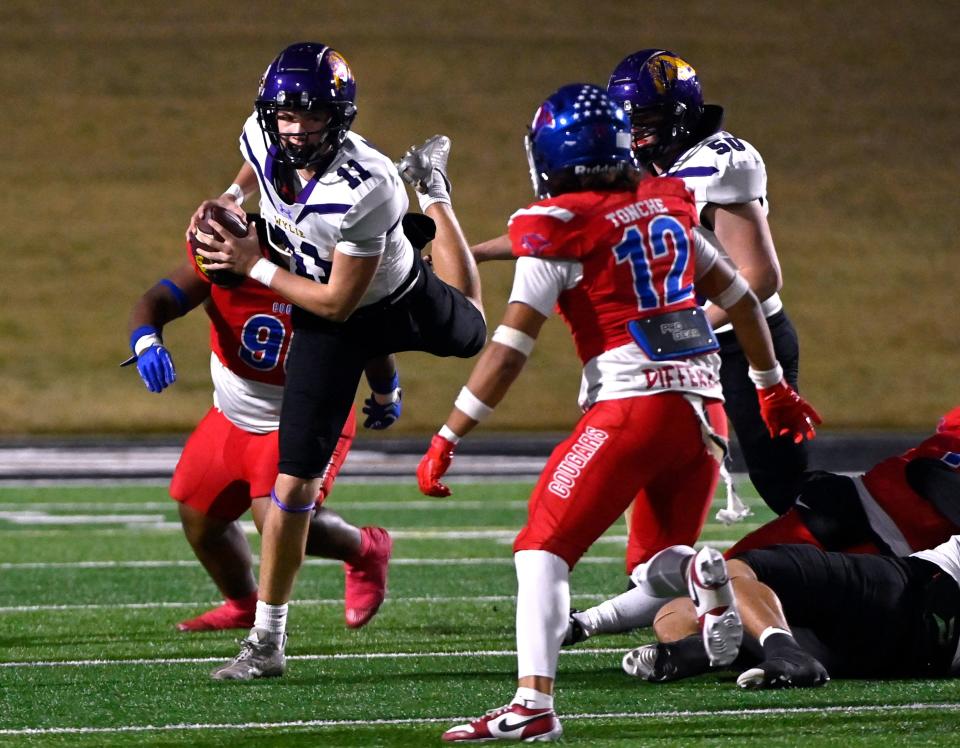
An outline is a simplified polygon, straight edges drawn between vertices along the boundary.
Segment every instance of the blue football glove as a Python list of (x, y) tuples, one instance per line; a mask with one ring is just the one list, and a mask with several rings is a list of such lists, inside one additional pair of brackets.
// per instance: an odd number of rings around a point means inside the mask
[[(362, 411), (367, 417), (363, 424), (364, 428), (376, 430), (384, 430), (388, 428), (400, 418), (402, 407), (402, 392), (399, 385), (399, 376), (395, 373), (390, 380), (377, 382), (368, 380), (372, 390), (371, 395), (365, 400)], [(378, 395), (381, 400), (387, 399), (387, 402), (378, 402)]]
[(161, 344), (156, 344), (144, 350), (137, 358), (137, 369), (149, 391), (158, 393), (176, 381), (176, 374), (172, 359), (168, 350)]
[(121, 365), (127, 365), (135, 362), (139, 373), (147, 388), (151, 392), (158, 393), (176, 381), (176, 374), (172, 358), (168, 350), (163, 344), (156, 329), (149, 326), (143, 326), (134, 331), (131, 337), (131, 348), (135, 355)]
[(364, 428), (376, 430), (383, 430), (388, 428), (400, 418), (402, 410), (401, 392), (399, 388), (395, 391), (397, 400), (384, 404), (376, 401), (374, 392), (364, 402), (362, 411), (367, 417), (363, 424)]

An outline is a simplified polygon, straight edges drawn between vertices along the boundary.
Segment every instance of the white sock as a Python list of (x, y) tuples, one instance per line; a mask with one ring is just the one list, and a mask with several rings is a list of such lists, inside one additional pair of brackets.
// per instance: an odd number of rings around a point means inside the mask
[(288, 609), (288, 604), (276, 605), (271, 605), (260, 600), (257, 601), (254, 628), (264, 629), (272, 634), (281, 635), (285, 633)]
[(519, 704), (531, 709), (552, 709), (554, 704), (554, 699), (552, 694), (546, 694), (531, 688), (519, 687), (516, 693), (510, 704)]
[(618, 633), (641, 627), (651, 626), (657, 611), (666, 603), (665, 599), (651, 595), (641, 588), (637, 587), (620, 595), (574, 615), (580, 622), (588, 636)]
[(518, 677), (535, 676), (555, 678), (560, 648), (567, 629), (570, 601), (568, 580), (569, 569), (565, 561), (553, 553), (537, 550), (525, 550), (516, 552), (514, 557), (518, 583), (516, 626), (518, 669)]

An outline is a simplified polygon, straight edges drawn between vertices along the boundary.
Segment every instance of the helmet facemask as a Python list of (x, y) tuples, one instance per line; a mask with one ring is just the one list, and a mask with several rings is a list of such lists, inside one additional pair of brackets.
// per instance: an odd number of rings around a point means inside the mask
[[(278, 101), (256, 101), (256, 109), (259, 123), (275, 152), (273, 157), (298, 169), (311, 168), (321, 172), (331, 159), (345, 139), (356, 114), (356, 107), (350, 103), (339, 104), (326, 102), (306, 101), (306, 105), (285, 96), (281, 90), (277, 97)], [(282, 111), (298, 112), (311, 114), (326, 113), (330, 119), (318, 130), (285, 133), (281, 131), (278, 115)], [(305, 94), (301, 94), (301, 99), (305, 98)]]

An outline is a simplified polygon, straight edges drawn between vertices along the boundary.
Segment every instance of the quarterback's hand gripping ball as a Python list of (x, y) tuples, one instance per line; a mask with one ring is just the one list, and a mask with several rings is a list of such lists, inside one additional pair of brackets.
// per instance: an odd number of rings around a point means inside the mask
[(783, 380), (775, 385), (757, 390), (761, 415), (772, 437), (789, 436), (795, 443), (799, 443), (805, 438), (810, 441), (816, 435), (814, 426), (822, 423), (822, 419), (815, 409)]
[(211, 240), (224, 241), (224, 237), (208, 222), (211, 218), (228, 230), (236, 238), (247, 236), (248, 224), (235, 213), (219, 205), (209, 204), (196, 224), (196, 231), (189, 236), (188, 250), (198, 272), (216, 285), (226, 288), (234, 288), (244, 281), (244, 276), (227, 270), (207, 270), (206, 264), (211, 262), (198, 253), (198, 249), (210, 250), (208, 246), (200, 240)]
[(438, 497), (446, 497), (451, 495), (451, 490), (439, 480), (448, 471), (457, 445), (437, 433), (432, 439), (428, 450), (419, 463), (417, 470), (418, 485), (422, 493), (429, 496)]

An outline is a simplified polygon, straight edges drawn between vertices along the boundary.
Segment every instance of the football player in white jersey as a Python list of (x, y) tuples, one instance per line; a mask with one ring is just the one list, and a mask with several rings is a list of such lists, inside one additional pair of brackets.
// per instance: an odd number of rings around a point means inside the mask
[(402, 161), (409, 181), (416, 182), (422, 209), (456, 240), (433, 247), (431, 269), (405, 236), (403, 219), (409, 205), (404, 184), (393, 162), (350, 129), (356, 113), (354, 77), (344, 57), (323, 43), (300, 43), (287, 47), (269, 65), (261, 81), (254, 113), (246, 122), (239, 142), (245, 162), (235, 181), (218, 202), (239, 211), (239, 201), (257, 189), (271, 244), (290, 258), (286, 269), (261, 256), (255, 235), (209, 241), (208, 266), (250, 276), (293, 303), (293, 333), (281, 412), (279, 473), (264, 526), (256, 621), (237, 658), (212, 672), (215, 679), (249, 679), (283, 674), (287, 605), (303, 555), (304, 541), (324, 469), (350, 410), (365, 360), (393, 352), (419, 350), (442, 356), (470, 357), (481, 350), (486, 336), (476, 267), (451, 208), (445, 170), (450, 140), (437, 135)]
[[(780, 267), (768, 222), (767, 178), (763, 159), (753, 146), (722, 129), (723, 108), (705, 104), (695, 68), (670, 51), (649, 48), (629, 55), (615, 67), (608, 84), (608, 92), (630, 115), (633, 127), (634, 154), (640, 164), (654, 174), (681, 177), (694, 193), (701, 221), (698, 231), (737, 267), (759, 299), (788, 383), (797, 388), (799, 357), (797, 335), (778, 294), (782, 283)], [(807, 465), (806, 443), (771, 436), (761, 420), (746, 361), (723, 311), (708, 303), (704, 306), (721, 342), (721, 375), (726, 411), (736, 433), (752, 480), (763, 500), (779, 515), (792, 505), (798, 483)], [(630, 548), (627, 562), (644, 560), (651, 549)]]

